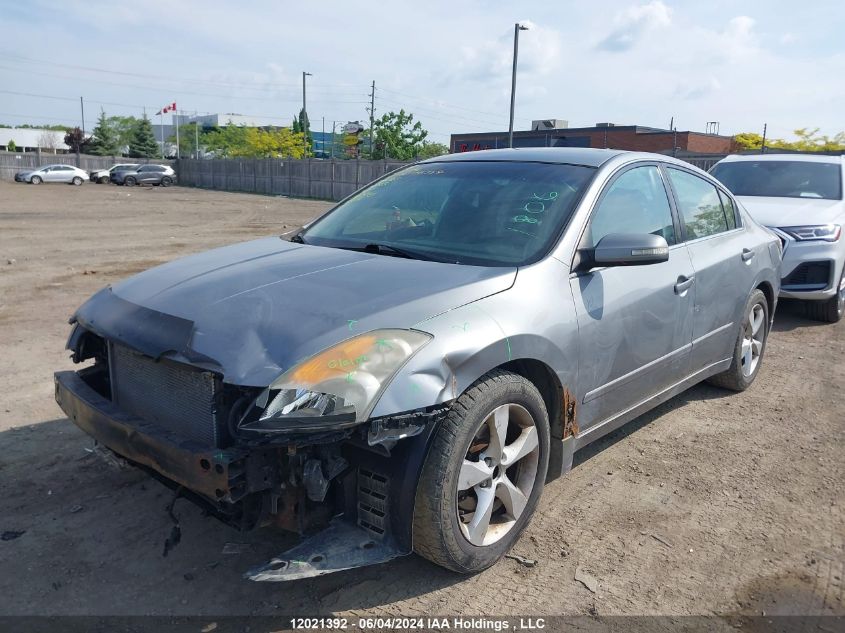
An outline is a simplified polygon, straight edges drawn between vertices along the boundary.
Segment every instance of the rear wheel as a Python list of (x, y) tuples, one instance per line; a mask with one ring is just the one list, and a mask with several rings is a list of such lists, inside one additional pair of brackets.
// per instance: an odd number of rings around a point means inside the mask
[(824, 301), (810, 301), (806, 302), (806, 308), (808, 316), (812, 319), (825, 322), (834, 323), (839, 322), (845, 314), (845, 269), (844, 269), (838, 285), (837, 294), (829, 299)]
[(163, 176), (161, 180), (161, 186), (166, 187), (171, 185), (172, 183), (172, 179), (168, 176)]
[(80, 186), (83, 182), (82, 178), (78, 176), (74, 176), (71, 182), (71, 183), (76, 186)]
[(753, 382), (759, 370), (765, 349), (769, 327), (768, 303), (762, 291), (755, 289), (747, 301), (739, 328), (739, 334), (735, 345), (732, 363), (728, 370), (712, 377), (708, 380), (714, 385), (735, 391), (742, 391), (748, 388)]
[(33, 176), (30, 181), (32, 185), (33, 184), (37, 185), (42, 183), (42, 178), (38, 176)]
[(125, 186), (130, 186), (130, 187), (135, 185), (137, 181), (134, 177), (129, 176), (125, 178), (124, 183)]
[(460, 573), (478, 572), (494, 564), (511, 548), (532, 516), (542, 492), (547, 470), (550, 438), (548, 416), (544, 402), (536, 387), (523, 377), (497, 369), (473, 384), (453, 405), (438, 429), (424, 466), (417, 489), (413, 527), (414, 551), (437, 564)]

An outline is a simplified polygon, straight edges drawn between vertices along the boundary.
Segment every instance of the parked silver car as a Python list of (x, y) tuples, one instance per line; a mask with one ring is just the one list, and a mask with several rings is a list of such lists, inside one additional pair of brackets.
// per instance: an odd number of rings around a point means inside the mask
[(845, 240), (841, 237), (845, 222), (845, 199), (843, 188), (845, 177), (845, 157), (774, 153), (763, 155), (728, 156), (713, 167), (710, 173), (725, 184), (758, 222), (771, 228), (782, 240), (784, 248), (780, 297), (806, 300), (809, 316), (821, 321), (838, 322), (845, 314)]
[(15, 174), (15, 182), (25, 182), (33, 184), (50, 183), (63, 183), (76, 185), (80, 185), (89, 180), (88, 174), (83, 170), (70, 165), (60, 164), (55, 164), (51, 165), (46, 165), (33, 170), (22, 171)]
[(313, 536), (246, 575), (253, 580), (290, 580), (383, 561), (413, 551), (449, 569), (467, 573), (490, 567), (512, 546), (536, 509), (545, 482), (570, 470), (574, 452), (703, 379), (733, 390), (745, 390), (758, 375), (779, 290), (780, 241), (748, 216), (718, 182), (695, 167), (663, 156), (594, 149), (522, 149), (478, 152), (439, 157), (399, 170), (359, 191), (286, 241), (273, 237), (230, 246), (161, 265), (96, 293), (75, 313), (68, 347), (84, 369), (56, 373), (56, 400), (71, 420), (104, 446), (197, 494), (222, 518), (243, 528), (270, 524)]

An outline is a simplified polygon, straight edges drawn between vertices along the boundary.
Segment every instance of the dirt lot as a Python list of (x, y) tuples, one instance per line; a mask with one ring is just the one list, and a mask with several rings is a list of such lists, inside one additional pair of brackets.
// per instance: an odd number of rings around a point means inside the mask
[[(800, 306), (781, 305), (760, 377), (751, 390), (737, 396), (709, 386), (697, 386), (577, 455), (573, 472), (547, 487), (539, 511), (514, 551), (539, 562), (530, 569), (509, 558), (476, 577), (460, 578), (412, 555), (385, 565), (288, 584), (254, 583), (241, 579), (242, 570), (280, 552), (291, 541), (268, 531), (240, 535), (181, 499), (175, 506), (182, 525), (182, 542), (165, 558), (161, 551), (172, 526), (164, 509), (172, 493), (140, 472), (115, 470), (84, 450), (91, 442), (64, 417), (52, 398), (52, 371), (72, 367), (63, 348), (68, 331), (66, 319), (85, 298), (104, 285), (164, 261), (219, 245), (288, 230), (324, 210), (326, 203), (185, 189), (129, 189), (110, 186), (31, 186), (0, 182), (0, 384), (0, 532), (0, 614), (279, 614), (335, 612), (382, 614), (665, 614), (758, 613), (844, 614), (845, 396), (845, 322), (833, 327), (804, 320)], [(591, 573), (600, 583), (595, 594), (573, 579), (576, 565)], [(248, 543), (242, 554), (221, 554), (226, 542)]]

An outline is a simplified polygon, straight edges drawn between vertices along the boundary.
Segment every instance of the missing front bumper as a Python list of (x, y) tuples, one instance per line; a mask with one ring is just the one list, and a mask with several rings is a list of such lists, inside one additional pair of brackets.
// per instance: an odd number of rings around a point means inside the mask
[(185, 440), (139, 418), (127, 414), (91, 388), (75, 371), (63, 371), (54, 374), (56, 401), (69, 418), (81, 429), (101, 444), (128, 460), (149, 468), (166, 478), (214, 502), (236, 502), (247, 492), (244, 474), (245, 452), (234, 449), (209, 449), (189, 440)]

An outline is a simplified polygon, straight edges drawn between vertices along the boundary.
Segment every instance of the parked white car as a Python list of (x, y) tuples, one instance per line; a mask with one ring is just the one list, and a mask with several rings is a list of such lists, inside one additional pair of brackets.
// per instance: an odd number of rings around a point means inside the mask
[(841, 237), (845, 222), (845, 200), (843, 196), (843, 181), (845, 177), (845, 156), (825, 156), (801, 154), (730, 155), (712, 167), (711, 173), (733, 192), (755, 220), (776, 232), (784, 246), (780, 297), (807, 300), (809, 315), (818, 321), (838, 322), (845, 313), (845, 240)]
[(35, 170), (23, 171), (15, 174), (15, 182), (25, 182), (33, 184), (50, 183), (65, 183), (69, 184), (80, 185), (84, 182), (89, 180), (89, 175), (83, 170), (70, 165), (56, 164), (43, 166)]
[(136, 170), (140, 165), (136, 163), (130, 164), (117, 164), (107, 169), (101, 169), (93, 170), (89, 172), (91, 182), (102, 184), (106, 184), (110, 182), (111, 174), (120, 171), (131, 171)]

